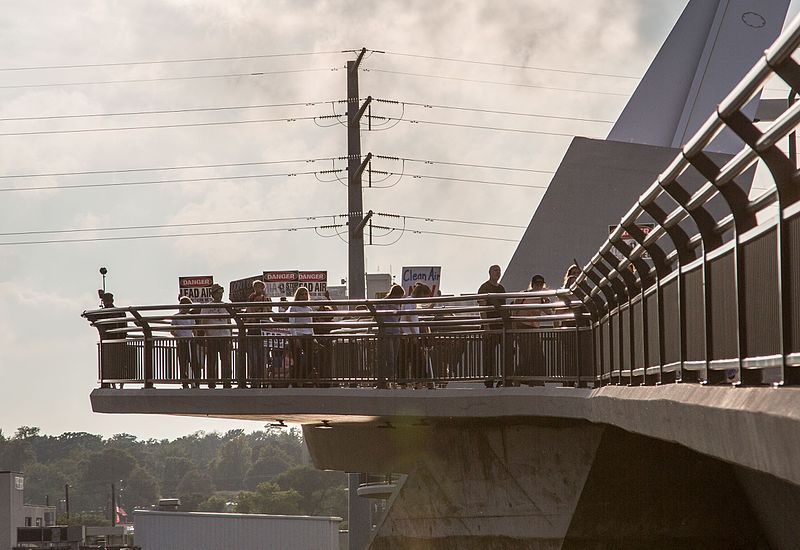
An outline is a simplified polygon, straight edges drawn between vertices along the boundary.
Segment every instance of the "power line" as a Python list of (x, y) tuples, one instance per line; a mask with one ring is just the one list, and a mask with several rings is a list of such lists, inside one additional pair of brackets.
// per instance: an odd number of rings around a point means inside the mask
[(214, 112), (234, 110), (241, 110), (271, 108), (294, 107), (309, 107), (328, 104), (336, 102), (342, 102), (342, 100), (332, 100), (330, 101), (318, 101), (248, 105), (173, 109), (129, 111), (106, 113), (91, 113), (43, 116), (10, 117), (0, 118), (0, 122), (20, 121), (48, 120), (82, 118), (112, 117), (119, 116), (131, 116), (165, 114), (174, 114), (208, 112)]
[(570, 70), (557, 68), (507, 64), (503, 63), (445, 57), (385, 51), (378, 51), (375, 53), (383, 53), (387, 55), (453, 62), (489, 66), (553, 72), (571, 74), (617, 78), (636, 80), (642, 79), (636, 76), (610, 73), (604, 73), (585, 71)]
[(472, 220), (462, 220), (439, 218), (424, 216), (414, 216), (402, 214), (375, 212), (374, 215), (384, 217), (410, 219), (431, 222), (436, 222), (453, 223), (480, 226), (524, 229), (528, 226), (515, 225), (498, 223), (471, 221)]
[(93, 68), (127, 66), (192, 63), (201, 62), (246, 60), (293, 57), (336, 54), (346, 53), (339, 50), (326, 51), (302, 52), (277, 54), (266, 54), (235, 56), (196, 58), (171, 59), (119, 62), (95, 63), (60, 65), (29, 66), (17, 67), (0, 67), (0, 71), (4, 72), (17, 71), (42, 70), (86, 68)]
[(316, 68), (298, 69), (274, 71), (262, 71), (243, 73), (200, 75), (194, 75), (178, 77), (162, 77), (130, 79), (110, 80), (103, 80), (71, 82), (28, 84), (0, 85), (0, 89), (38, 88), (92, 85), (117, 84), (171, 81), (182, 81), (204, 79), (213, 79), (247, 77), (286, 74), (291, 74), (311, 72), (330, 71), (338, 71), (339, 67), (326, 67), (324, 68)]
[(491, 165), (484, 165), (480, 164), (439, 161), (402, 157), (398, 157), (382, 155), (373, 155), (373, 158), (385, 160), (403, 161), (408, 162), (420, 163), (428, 165), (444, 165), (501, 170), (549, 174), (553, 174), (555, 171), (547, 170), (542, 170), (526, 168), (511, 167)]
[(531, 113), (509, 111), (446, 105), (425, 103), (403, 101), (375, 98), (372, 101), (393, 104), (400, 104), (408, 106), (413, 106), (431, 109), (438, 109), (463, 111), (505, 115), (564, 120), (598, 123), (615, 123), (613, 120), (553, 115), (547, 115)]
[(158, 171), (167, 171), (216, 168), (256, 166), (265, 165), (304, 163), (312, 163), (320, 161), (333, 161), (341, 159), (341, 157), (317, 157), (319, 158), (282, 160), (270, 161), (259, 161), (230, 163), (187, 165), (179, 166), (134, 168), (84, 171), (64, 172), (18, 174), (12, 174), (0, 175), (0, 179), (74, 176), (141, 172)]
[(384, 120), (394, 120), (411, 124), (422, 124), (440, 126), (488, 130), (540, 135), (556, 136), (563, 137), (588, 137), (602, 140), (602, 136), (585, 136), (573, 133), (544, 131), (490, 126), (425, 120), (419, 119), (405, 119), (372, 115), (373, 118)]
[(469, 179), (441, 176), (392, 172), (380, 171), (373, 170), (373, 173), (377, 173), (387, 175), (391, 175), (406, 176), (415, 179), (427, 179), (459, 182), (501, 186), (525, 188), (547, 189), (548, 185), (540, 185), (520, 184), (505, 182), (487, 180)]
[(622, 93), (606, 91), (590, 90), (540, 85), (516, 83), (504, 82), (448, 76), (406, 72), (381, 69), (367, 68), (362, 68), (361, 71), (409, 76), (441, 79), (455, 81), (476, 83), (518, 87), (582, 93), (629, 97), (631, 93)]
[(271, 232), (286, 231), (291, 232), (300, 230), (338, 228), (345, 226), (340, 224), (338, 225), (312, 226), (273, 228), (267, 228), (246, 230), (223, 231), (168, 234), (103, 237), (70, 239), (59, 239), (32, 241), (10, 242), (0, 242), (0, 246), (10, 246), (44, 244), (98, 242), (107, 241), (139, 240), (165, 238), (207, 236), (260, 233)]
[(185, 178), (165, 180), (156, 180), (133, 182), (98, 183), (88, 184), (79, 184), (59, 186), (38, 186), (22, 187), (0, 188), (0, 192), (30, 191), (49, 190), (62, 190), (111, 187), (141, 186), (191, 182), (203, 182), (233, 180), (254, 179), (274, 177), (291, 177), (303, 175), (310, 175), (340, 172), (343, 170), (327, 170), (325, 171), (312, 171), (288, 173), (270, 174), (257, 174), (200, 178)]
[(444, 236), (489, 240), (496, 241), (515, 242), (519, 242), (519, 239), (513, 239), (475, 235), (454, 233), (412, 229), (408, 228), (401, 228), (377, 225), (373, 225), (372, 228), (405, 232), (409, 232), (415, 234), (424, 234)]
[(257, 119), (233, 121), (224, 121), (193, 123), (185, 123), (150, 125), (121, 127), (101, 128), (83, 128), (77, 129), (55, 130), (26, 131), (20, 132), (8, 132), (0, 133), (0, 137), (14, 137), (40, 135), (67, 134), (100, 132), (119, 131), (127, 131), (157, 129), (164, 129), (194, 127), (208, 127), (230, 125), (261, 123), (270, 123), (285, 122), (289, 123), (297, 121), (313, 120), (319, 117), (311, 116), (303, 117), (289, 117), (269, 119)]
[(191, 227), (229, 225), (255, 223), (271, 223), (280, 221), (315, 220), (320, 219), (342, 217), (342, 215), (322, 215), (320, 216), (303, 216), (261, 219), (240, 219), (223, 221), (203, 222), (192, 222), (173, 224), (160, 224), (129, 226), (82, 228), (77, 228), (53, 230), (37, 230), (0, 233), (0, 237), (77, 233), (118, 231)]

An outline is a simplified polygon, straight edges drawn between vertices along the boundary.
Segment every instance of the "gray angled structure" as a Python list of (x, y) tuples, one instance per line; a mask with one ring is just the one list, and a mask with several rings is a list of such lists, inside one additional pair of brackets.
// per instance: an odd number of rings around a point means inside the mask
[[(550, 287), (560, 286), (564, 271), (576, 258), (581, 264), (588, 260), (608, 235), (608, 226), (617, 223), (647, 182), (654, 181), (676, 154), (687, 138), (694, 134), (781, 31), (790, 0), (691, 0), (687, 6), (609, 134), (607, 140), (574, 139), (565, 155), (503, 275), (502, 283), (509, 291), (525, 289), (533, 273), (543, 273)], [(723, 154), (732, 154), (740, 142), (727, 130), (715, 140), (709, 150)], [(755, 117), (755, 101), (745, 113)]]

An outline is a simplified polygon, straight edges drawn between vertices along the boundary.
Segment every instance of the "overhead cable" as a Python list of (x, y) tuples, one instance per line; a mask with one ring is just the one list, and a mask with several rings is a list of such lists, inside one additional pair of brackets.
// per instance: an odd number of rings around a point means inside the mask
[(160, 124), (156, 125), (144, 125), (140, 126), (84, 128), (75, 129), (53, 130), (24, 131), (20, 132), (0, 132), (0, 137), (13, 137), (39, 135), (68, 134), (100, 132), (145, 130), (154, 129), (164, 129), (194, 127), (208, 127), (230, 125), (262, 123), (275, 123), (282, 122), (291, 123), (297, 121), (313, 120), (319, 117), (309, 116), (302, 117), (288, 117), (268, 119), (256, 119), (232, 121), (223, 121), (192, 123)]
[(443, 75), (418, 73), (370, 68), (361, 68), (361, 71), (418, 77), (429, 78), (434, 78), (455, 81), (497, 85), (558, 91), (564, 91), (580, 93), (605, 95), (625, 97), (629, 97), (631, 93), (623, 93), (607, 91), (582, 89), (519, 83), (504, 82), (448, 76)]
[(483, 108), (468, 107), (416, 102), (412, 102), (395, 100), (378, 98), (372, 98), (376, 102), (419, 107), (430, 109), (436, 109), (451, 110), (515, 116), (575, 121), (597, 123), (614, 123), (614, 120), (568, 116), (552, 115), (489, 109)]
[(97, 188), (110, 187), (115, 188), (119, 187), (153, 185), (181, 183), (255, 179), (275, 177), (292, 177), (296, 176), (339, 172), (343, 170), (325, 170), (323, 171), (312, 171), (272, 174), (256, 174), (199, 178), (184, 178), (164, 180), (156, 180), (132, 182), (94, 183), (64, 185), (17, 187), (0, 188), (0, 192), (32, 191), (49, 190), (63, 190)]
[(296, 69), (273, 71), (258, 71), (243, 73), (199, 75), (163, 77), (110, 80), (103, 80), (71, 82), (28, 84), (0, 85), (0, 89), (42, 88), (51, 87), (58, 87), (92, 85), (119, 84), (171, 81), (183, 81), (203, 79), (214, 79), (246, 77), (302, 73), (328, 71), (338, 71), (340, 67), (321, 67), (317, 68)]
[(246, 230), (221, 231), (188, 233), (144, 235), (121, 236), (71, 239), (59, 239), (32, 241), (0, 242), (0, 246), (8, 246), (63, 243), (76, 243), (110, 241), (139, 240), (165, 238), (208, 236), (223, 235), (247, 234), (285, 231), (289, 232), (303, 230), (313, 230), (320, 229), (345, 227), (341, 225), (315, 226), (289, 227), (279, 228), (266, 228)]
[(642, 78), (631, 75), (586, 71), (572, 70), (559, 68), (523, 65), (518, 65), (495, 62), (454, 58), (437, 56), (405, 53), (388, 51), (376, 51), (376, 53), (382, 53), (395, 56), (444, 61), (478, 65), (531, 70), (583, 75), (626, 79), (639, 80)]
[(6, 117), (0, 118), (0, 122), (19, 121), (50, 120), (63, 119), (126, 116), (154, 115), (159, 114), (174, 114), (224, 111), (292, 107), (309, 107), (328, 104), (343, 101), (341, 100), (330, 100), (326, 101), (291, 102), (285, 103), (208, 107), (172, 109), (127, 111), (104, 113), (89, 113), (56, 115), (34, 116)]
[(340, 50), (331, 50), (328, 51), (296, 52), (292, 53), (247, 55), (192, 58), (149, 60), (140, 61), (108, 62), (77, 64), (49, 65), (32, 66), (10, 67), (0, 67), (0, 71), (4, 72), (17, 71), (44, 70), (60, 69), (93, 68), (127, 66), (170, 64), (222, 61), (247, 60), (321, 55), (338, 54), (345, 53)]

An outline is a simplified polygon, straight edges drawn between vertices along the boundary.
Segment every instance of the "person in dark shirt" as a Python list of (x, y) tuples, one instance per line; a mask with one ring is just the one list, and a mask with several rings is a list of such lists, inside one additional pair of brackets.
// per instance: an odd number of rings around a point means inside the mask
[[(498, 371), (500, 363), (499, 359), (500, 335), (493, 332), (485, 332), (483, 342), (483, 374), (486, 378), (485, 384), (488, 388), (493, 386), (495, 377), (502, 377)], [(479, 287), (478, 294), (506, 293), (505, 287), (499, 281), (501, 274), (501, 269), (499, 265), (492, 265), (489, 269), (489, 279)], [(505, 304), (505, 299), (500, 298), (478, 299), (479, 305), (499, 306)], [(499, 310), (491, 310), (480, 313), (483, 319), (501, 319)], [(500, 322), (496, 321), (484, 324), (484, 329), (488, 331), (496, 331), (502, 327)]]
[[(118, 331), (127, 327), (126, 314), (123, 310), (105, 312), (97, 316), (98, 320), (120, 319), (118, 322), (105, 323), (96, 325), (101, 339), (102, 379), (112, 379), (119, 383), (119, 388), (122, 389), (123, 385), (122, 380), (131, 377), (128, 371), (127, 350), (127, 345), (125, 341), (127, 333)], [(102, 309), (115, 310), (113, 293), (98, 290), (102, 303)], [(102, 383), (101, 387), (115, 387), (115, 383)], [(114, 342), (105, 342), (108, 340), (117, 340)]]

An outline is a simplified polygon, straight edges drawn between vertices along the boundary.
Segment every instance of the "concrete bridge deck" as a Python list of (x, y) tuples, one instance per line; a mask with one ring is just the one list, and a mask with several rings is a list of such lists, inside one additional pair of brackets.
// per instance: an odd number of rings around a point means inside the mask
[[(94, 412), (160, 414), (245, 419), (273, 422), (277, 420), (301, 423), (310, 428), (324, 421), (338, 430), (364, 428), (363, 424), (403, 426), (424, 420), (433, 424), (522, 418), (580, 420), (617, 427), (630, 432), (676, 443), (706, 455), (763, 472), (800, 485), (800, 400), (800, 388), (762, 388), (712, 387), (695, 384), (675, 384), (647, 387), (608, 386), (595, 389), (552, 387), (487, 388), (465, 384), (461, 386), (429, 390), (382, 390), (366, 388), (207, 389), (96, 389), (90, 394)], [(346, 470), (356, 471), (355, 464), (344, 464), (353, 456), (348, 446), (327, 449), (327, 467), (337, 465)]]

